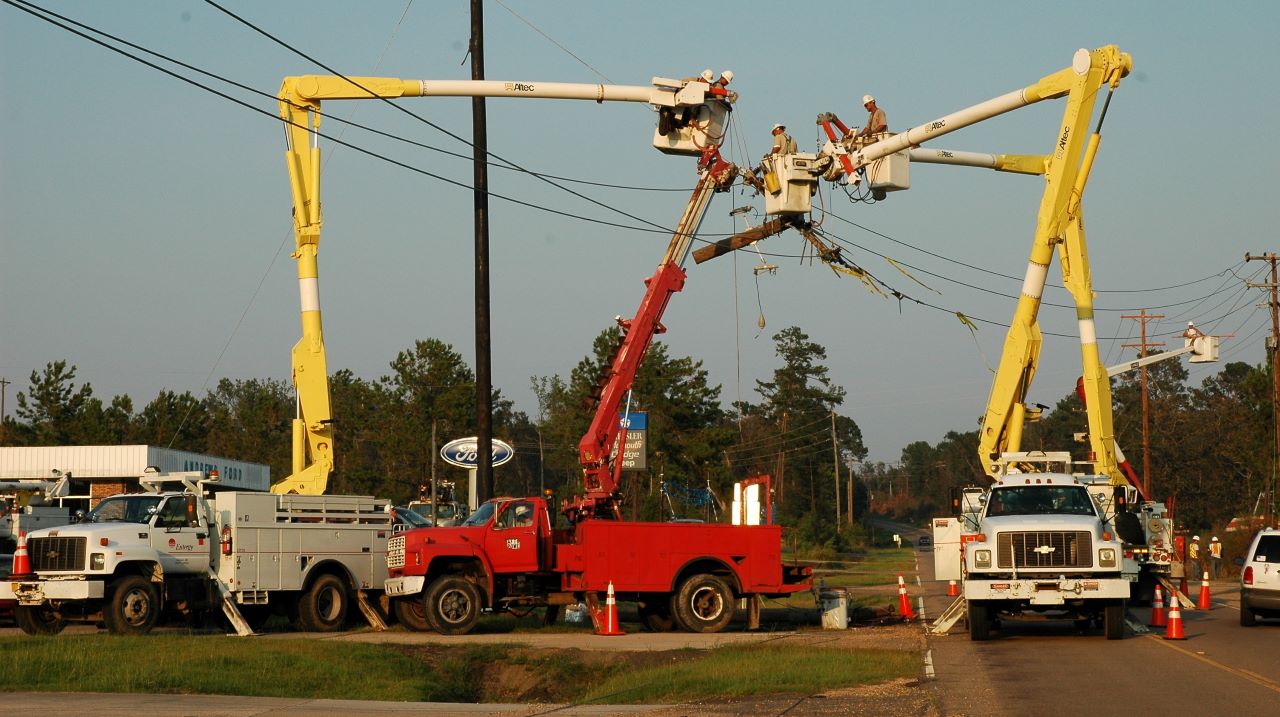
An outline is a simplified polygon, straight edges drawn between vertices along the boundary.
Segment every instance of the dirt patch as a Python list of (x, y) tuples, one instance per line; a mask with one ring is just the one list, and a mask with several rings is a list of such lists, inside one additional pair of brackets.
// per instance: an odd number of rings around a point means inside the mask
[[(491, 703), (572, 704), (581, 696), (585, 682), (597, 683), (613, 674), (659, 665), (669, 665), (701, 659), (706, 653), (697, 649), (607, 651), (572, 648), (532, 647), (514, 644), (442, 647), (438, 645), (402, 646), (405, 653), (421, 661), (432, 682), (439, 684), (463, 675), (467, 685), (459, 685), (451, 701)], [(678, 705), (652, 713), (670, 717), (688, 715), (786, 714), (790, 717), (830, 715), (937, 715), (931, 694), (917, 679), (900, 679), (881, 684), (832, 690), (809, 695), (783, 692), (747, 698)], [(781, 633), (762, 641), (780, 645), (863, 650), (924, 651), (925, 641), (919, 625), (901, 623), (834, 631), (812, 629)]]

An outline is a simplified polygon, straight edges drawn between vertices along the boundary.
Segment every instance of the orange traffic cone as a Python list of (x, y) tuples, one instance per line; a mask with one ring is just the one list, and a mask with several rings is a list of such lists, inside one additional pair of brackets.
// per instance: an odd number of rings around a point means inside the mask
[(959, 597), (959, 592), (957, 582), (954, 580), (950, 580), (948, 585), (947, 596), (950, 597)]
[(1182, 619), (1177, 596), (1171, 595), (1168, 613), (1168, 619), (1164, 639), (1169, 640), (1182, 640), (1186, 639), (1184, 633)]
[(608, 585), (604, 622), (603, 628), (596, 631), (595, 634), (605, 636), (625, 635), (626, 633), (620, 629), (618, 619), (614, 589), (611, 580)]
[(1203, 573), (1201, 588), (1197, 604), (1197, 609), (1204, 610), (1208, 610), (1212, 609), (1208, 571)]
[(13, 563), (10, 578), (28, 577), (31, 573), (30, 563), (27, 548), (26, 532), (22, 530), (19, 534), (19, 538), (17, 547), (13, 557)]
[(911, 607), (910, 600), (906, 590), (904, 579), (902, 574), (898, 574), (899, 602), (899, 611), (903, 618), (907, 620), (914, 620), (916, 616)]
[[(1163, 593), (1161, 585), (1158, 582), (1155, 587), (1155, 591), (1152, 606), (1152, 614), (1149, 624), (1154, 627), (1167, 627), (1167, 621), (1166, 611), (1164, 603)], [(1176, 601), (1176, 596), (1170, 595)]]

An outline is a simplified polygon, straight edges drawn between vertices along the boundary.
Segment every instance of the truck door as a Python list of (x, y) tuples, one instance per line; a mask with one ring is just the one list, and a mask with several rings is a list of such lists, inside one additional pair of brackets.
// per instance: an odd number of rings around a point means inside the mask
[(167, 572), (186, 574), (206, 573), (210, 565), (210, 549), (209, 531), (196, 496), (192, 495), (169, 496), (152, 517), (151, 544), (160, 557), (162, 568)]
[(486, 552), (496, 573), (538, 572), (539, 568), (537, 527), (535, 521), (535, 507), (532, 500), (513, 500), (502, 505), (490, 531), (486, 535)]

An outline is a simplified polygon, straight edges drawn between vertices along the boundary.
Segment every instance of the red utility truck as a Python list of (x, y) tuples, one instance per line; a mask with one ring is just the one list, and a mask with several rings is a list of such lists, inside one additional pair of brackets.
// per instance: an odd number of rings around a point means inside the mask
[(694, 632), (718, 632), (730, 624), (738, 598), (747, 598), (749, 626), (758, 626), (758, 596), (779, 597), (811, 588), (811, 567), (783, 564), (779, 525), (732, 525), (689, 522), (665, 523), (586, 519), (564, 529), (555, 528), (547, 499), (535, 498), (498, 498), (485, 503), (460, 527), (411, 530), (389, 540), (387, 589), (399, 620), (411, 629), (463, 635), (474, 627), (483, 609), (518, 612), (545, 605), (552, 620), (562, 606), (586, 602), (595, 616), (597, 597), (612, 583), (618, 600), (636, 602), (645, 628), (658, 632), (678, 628)]

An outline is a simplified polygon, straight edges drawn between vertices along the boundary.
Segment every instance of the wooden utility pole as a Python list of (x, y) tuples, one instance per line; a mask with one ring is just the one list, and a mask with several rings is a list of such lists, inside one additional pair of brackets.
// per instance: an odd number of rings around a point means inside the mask
[[(1149, 410), (1147, 380), (1147, 368), (1144, 364), (1140, 369), (1140, 383), (1142, 412), (1143, 488), (1146, 495), (1151, 496), (1151, 477), (1150, 454), (1149, 425)], [(1164, 347), (1165, 342), (1147, 342), (1147, 325), (1148, 321), (1165, 318), (1165, 315), (1147, 314), (1145, 308), (1137, 315), (1122, 315), (1121, 319), (1129, 319), (1141, 321), (1141, 344), (1122, 344), (1127, 348), (1139, 348), (1139, 358), (1147, 356), (1149, 348)]]
[[(473, 138), (473, 169), (475, 308), (477, 456), (476, 476), (478, 501), (483, 502), (494, 495), (494, 483), (492, 469), (492, 407), (490, 317), (488, 197), (487, 182), (487, 117), (484, 97), (472, 97)], [(482, 0), (470, 0), (471, 20), (470, 51), (472, 80), (484, 80)]]
[(833, 471), (835, 495), (834, 497), (836, 530), (839, 532), (841, 528), (840, 482), (839, 459), (836, 431), (836, 415), (833, 409), (831, 412), (831, 432), (833, 455)]
[(1265, 261), (1271, 264), (1270, 280), (1269, 284), (1261, 284), (1246, 282), (1249, 288), (1266, 288), (1270, 290), (1270, 305), (1272, 320), (1272, 334), (1267, 341), (1267, 347), (1271, 354), (1271, 365), (1273, 377), (1273, 394), (1272, 398), (1274, 441), (1272, 473), (1267, 512), (1267, 526), (1275, 526), (1280, 515), (1277, 514), (1277, 493), (1280, 489), (1280, 297), (1278, 291), (1280, 284), (1278, 280), (1277, 265), (1280, 260), (1280, 254), (1273, 253), (1258, 255), (1246, 254), (1245, 261)]
[(846, 520), (852, 527), (855, 517), (855, 491), (853, 466), (849, 463), (848, 468), (847, 488), (846, 492), (847, 498), (847, 505)]
[(6, 415), (5, 410), (5, 403), (7, 391), (7, 387), (11, 382), (5, 378), (0, 378), (0, 445), (2, 445), (6, 436), (6, 429), (4, 421)]
[(777, 501), (780, 507), (784, 500), (785, 493), (784, 489), (786, 434), (789, 414), (785, 410), (782, 415), (781, 428), (780, 445), (777, 457), (777, 463), (776, 472), (778, 481), (777, 494)]

